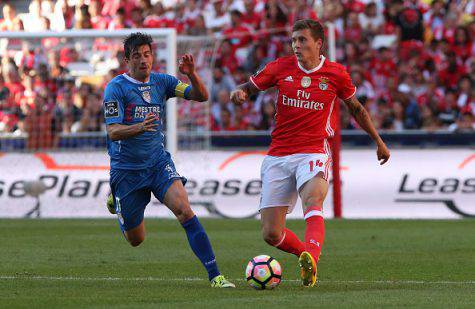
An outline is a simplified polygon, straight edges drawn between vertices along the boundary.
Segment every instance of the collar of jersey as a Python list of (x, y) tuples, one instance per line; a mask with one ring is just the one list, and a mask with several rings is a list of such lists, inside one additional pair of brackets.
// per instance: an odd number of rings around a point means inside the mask
[(307, 70), (301, 66), (300, 62), (297, 60), (298, 67), (304, 72), (307, 74), (310, 74), (315, 72), (319, 70), (323, 65), (326, 58), (324, 57), (326, 56), (321, 55), (320, 58), (321, 59), (320, 64), (316, 67), (310, 70)]
[(133, 83), (138, 84), (146, 84), (150, 82), (150, 76), (149, 78), (146, 82), (142, 82), (135, 79), (131, 77), (126, 73), (121, 74), (128, 80)]

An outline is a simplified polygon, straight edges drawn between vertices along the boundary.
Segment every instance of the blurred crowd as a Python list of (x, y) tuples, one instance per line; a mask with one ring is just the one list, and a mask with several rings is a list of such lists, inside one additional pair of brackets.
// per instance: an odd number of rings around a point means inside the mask
[[(409, 129), (464, 131), (475, 129), (475, 4), (472, 0), (435, 1), (401, 0), (300, 0), (197, 0), (185, 1), (163, 0), (33, 0), (28, 2), (28, 12), (18, 13), (15, 5), (18, 1), (7, 2), (2, 6), (3, 18), (0, 22), (0, 31), (63, 31), (67, 29), (91, 29), (112, 30), (128, 28), (155, 28), (174, 27), (180, 35), (203, 36), (216, 39), (211, 70), (209, 75), (210, 95), (209, 110), (204, 105), (185, 101), (179, 101), (179, 121), (184, 119), (183, 126), (194, 129), (206, 129), (208, 122), (213, 131), (262, 130), (272, 129), (274, 121), (276, 93), (274, 89), (261, 93), (242, 106), (234, 106), (229, 100), (229, 92), (272, 59), (293, 53), (289, 44), (289, 29), (295, 20), (309, 18), (334, 24), (336, 36), (336, 59), (347, 67), (358, 89), (356, 95), (371, 115), (378, 129), (398, 131)], [(120, 44), (113, 47), (96, 41), (90, 52), (109, 50), (107, 62), (113, 64), (111, 68), (100, 74), (96, 71), (90, 76), (72, 74), (74, 65), (82, 61), (94, 61), (94, 55), (85, 53), (78, 44), (55, 38), (41, 39), (40, 47), (34, 48), (25, 41), (11, 39), (0, 43), (1, 68), (0, 81), (0, 132), (27, 133), (32, 136), (40, 136), (32, 147), (48, 147), (55, 144), (58, 133), (98, 131), (104, 128), (101, 110), (101, 97), (104, 85), (114, 76), (126, 71)], [(342, 106), (341, 120), (343, 129), (357, 129), (357, 125)], [(163, 69), (164, 61), (157, 61), (155, 69)]]

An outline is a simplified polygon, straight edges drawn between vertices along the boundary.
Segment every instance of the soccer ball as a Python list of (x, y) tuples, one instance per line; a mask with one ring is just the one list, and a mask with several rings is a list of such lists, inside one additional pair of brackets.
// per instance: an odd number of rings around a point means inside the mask
[(246, 279), (249, 285), (254, 288), (259, 290), (268, 289), (272, 289), (279, 285), (281, 281), (282, 270), (279, 262), (275, 259), (267, 255), (260, 255), (251, 259), (248, 264), (246, 268)]

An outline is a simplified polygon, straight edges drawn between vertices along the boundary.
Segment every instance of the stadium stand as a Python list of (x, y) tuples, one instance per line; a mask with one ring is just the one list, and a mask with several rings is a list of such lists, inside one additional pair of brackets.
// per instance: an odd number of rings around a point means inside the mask
[[(209, 120), (212, 131), (270, 130), (273, 125), (275, 91), (268, 91), (252, 99), (252, 103), (237, 108), (229, 102), (229, 92), (251, 74), (273, 59), (291, 53), (287, 31), (296, 19), (311, 18), (336, 24), (337, 60), (347, 66), (358, 89), (357, 96), (371, 114), (377, 128), (395, 132), (411, 129), (420, 129), (432, 132), (473, 132), (475, 128), (475, 43), (475, 6), (473, 1), (416, 1), (390, 0), (386, 1), (348, 0), (344, 1), (250, 0), (173, 1), (129, 0), (68, 0), (7, 1), (2, 7), (1, 31), (34, 31), (76, 29), (106, 29), (175, 27), (179, 35), (204, 35), (220, 37), (217, 56), (212, 73)], [(1, 71), (0, 78), (0, 132), (41, 136), (26, 146), (34, 149), (58, 146), (58, 132), (92, 132), (104, 129), (101, 111), (101, 97), (104, 86), (114, 75), (124, 72), (123, 53), (118, 46), (95, 46), (95, 50), (107, 49), (111, 56), (105, 69), (97, 73), (91, 63), (95, 59), (81, 52), (77, 44), (60, 44), (56, 38), (42, 40), (40, 48), (15, 40), (0, 40)], [(179, 104), (179, 118), (195, 121), (192, 125), (197, 126), (206, 122), (196, 111), (203, 107), (184, 101)], [(342, 107), (342, 128), (350, 130), (358, 127)], [(92, 75), (100, 77), (92, 80), (83, 77)]]

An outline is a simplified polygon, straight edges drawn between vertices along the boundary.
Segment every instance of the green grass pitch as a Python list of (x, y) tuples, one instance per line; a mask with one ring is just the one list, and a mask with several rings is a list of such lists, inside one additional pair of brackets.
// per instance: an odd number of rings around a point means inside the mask
[[(317, 288), (304, 288), (300, 286), (296, 257), (284, 253), (265, 244), (260, 235), (260, 226), (258, 220), (226, 220), (216, 219), (202, 220), (212, 242), (221, 271), (238, 285), (236, 290), (219, 290), (210, 288), (205, 272), (189, 248), (184, 231), (175, 220), (146, 219), (147, 239), (139, 248), (132, 248), (124, 240), (115, 220), (0, 220), (0, 308), (105, 308), (156, 308), (160, 307), (217, 308), (245, 308), (284, 307), (288, 308), (343, 307), (438, 307), (475, 308), (475, 220), (434, 221), (397, 220), (326, 220), (326, 239), (319, 266), (319, 284)], [(249, 258), (261, 254), (269, 254), (279, 260), (283, 268), (283, 282), (275, 290), (257, 291), (250, 288), (244, 280), (244, 269)], [(304, 220), (288, 221), (288, 226), (303, 238)]]

